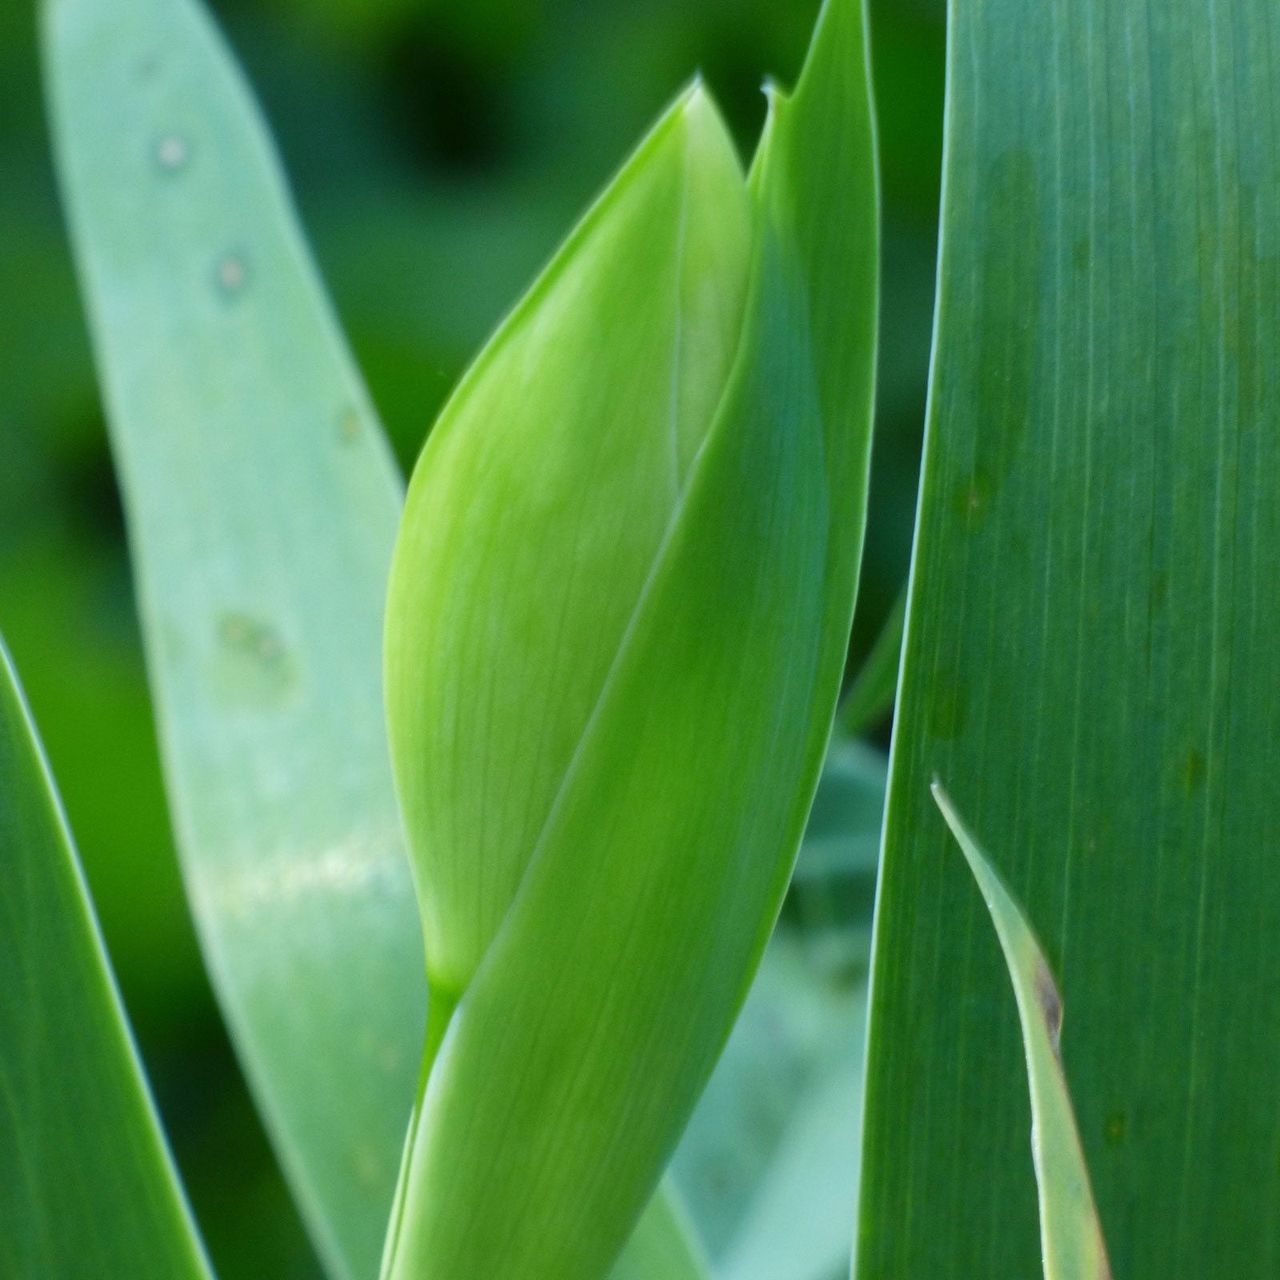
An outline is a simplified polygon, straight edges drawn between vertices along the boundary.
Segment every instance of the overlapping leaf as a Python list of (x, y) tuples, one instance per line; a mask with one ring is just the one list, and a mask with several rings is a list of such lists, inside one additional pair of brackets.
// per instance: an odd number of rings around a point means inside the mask
[(710, 1272), (694, 1226), (685, 1214), (681, 1198), (668, 1181), (659, 1187), (632, 1234), (622, 1255), (609, 1274), (611, 1280), (709, 1280)]
[(635, 621), (639, 603), (683, 517), (697, 463), (730, 368), (741, 324), (750, 249), (750, 203), (732, 144), (706, 92), (696, 85), (672, 106), (474, 365), (433, 430), (411, 488), (392, 584), (388, 621), (388, 713), (401, 797), (417, 863), (433, 996), (449, 1003), (468, 986), (511, 904)]
[[(425, 1007), (420, 934), (400, 838), (383, 733), (379, 657), (385, 579), (400, 506), (399, 487), (379, 428), (309, 260), (258, 112), (204, 13), (188, 0), (67, 0), (46, 10), (46, 53), (61, 167), (126, 498), (144, 627), (187, 883), (217, 990), (266, 1121), (329, 1272), (355, 1280), (376, 1272), (418, 1067)], [(641, 1244), (679, 1250), (679, 1217), (659, 1205)]]
[[(706, 319), (686, 307), (730, 270), (706, 246), (698, 183), (681, 174), (689, 146), (699, 149), (707, 200), (730, 200), (726, 145), (706, 100), (695, 91), (660, 126), (464, 383), (426, 450), (413, 484), (393, 577), (388, 632), (388, 689), (393, 751), (426, 916), (428, 964), (441, 991), (433, 1063), (407, 1154), (401, 1209), (385, 1267), (388, 1275), (598, 1276), (616, 1251), (657, 1176), (724, 1040), (781, 898), (823, 754), (847, 639), (863, 522), (874, 339), (875, 190), (862, 16), (851, 0), (831, 0), (795, 98), (778, 100), (751, 186), (752, 252), (744, 319), (728, 381), (715, 397), (670, 354), (686, 331), (651, 317), (688, 318), (710, 368), (733, 297), (708, 298)], [(630, 201), (649, 201), (648, 277), (627, 220)], [(614, 451), (629, 453), (626, 484), (613, 488)], [(608, 274), (610, 250), (627, 270)]]
[(209, 1280), (209, 1271), (147, 1090), (60, 806), (6, 650), (0, 643), (0, 974), (0, 1275), (48, 1280), (89, 1280), (127, 1276), (145, 1280)]

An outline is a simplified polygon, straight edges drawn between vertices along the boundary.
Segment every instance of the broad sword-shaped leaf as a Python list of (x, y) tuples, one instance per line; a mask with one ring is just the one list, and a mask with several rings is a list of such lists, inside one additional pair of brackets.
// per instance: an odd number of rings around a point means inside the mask
[(93, 1280), (125, 1276), (142, 1280), (208, 1280), (211, 1275), (152, 1104), (57, 795), (6, 649), (0, 641), (0, 975), (0, 1274), (18, 1280)]
[(1280, 1115), (1269, 1087), (1280, 1053), (1276, 939), (1280, 934), (1280, 793), (1272, 776), (1280, 745), (1280, 203), (1280, 21), (1273, 0), (953, 0), (936, 340), (875, 934), (858, 1275), (866, 1280), (962, 1280), (1035, 1275), (1039, 1257), (1034, 1186), (1024, 1170), (1025, 1109), (1019, 1043), (1000, 996), (1004, 981), (975, 898), (966, 902), (927, 788), (936, 773), (957, 793), (1038, 931), (1072, 1009), (1070, 1068), (1081, 1133), (1115, 1274), (1130, 1280), (1269, 1280), (1280, 1273)]

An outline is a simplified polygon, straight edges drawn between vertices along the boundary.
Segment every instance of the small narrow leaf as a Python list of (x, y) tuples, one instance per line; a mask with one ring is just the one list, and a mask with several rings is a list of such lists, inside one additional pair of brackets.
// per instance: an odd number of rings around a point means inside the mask
[(897, 686), (906, 608), (906, 590), (904, 586), (893, 604), (873, 644), (841, 702), (837, 719), (843, 733), (855, 737), (874, 727), (891, 710)]
[(1061, 1059), (1060, 1043), (1063, 1009), (1058, 989), (1034, 932), (996, 870), (961, 819), (941, 784), (934, 780), (932, 793), (976, 880), (991, 917), (1012, 981), (1021, 1027), (1031, 1101), (1033, 1158), (1038, 1187), (1044, 1280), (1110, 1280), (1109, 1263)]
[(0, 1275), (18, 1280), (100, 1280), (208, 1280), (210, 1273), (150, 1099), (61, 808), (6, 649), (0, 641), (0, 975)]

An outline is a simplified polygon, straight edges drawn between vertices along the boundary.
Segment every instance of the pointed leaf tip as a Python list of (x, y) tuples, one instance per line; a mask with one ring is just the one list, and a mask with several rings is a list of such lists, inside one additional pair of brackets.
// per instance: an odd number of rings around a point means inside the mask
[(1110, 1280), (1111, 1271), (1060, 1055), (1062, 999), (1043, 952), (1028, 919), (961, 818), (936, 774), (929, 787), (981, 890), (1006, 960), (1018, 1008), (1031, 1097), (1033, 1158), (1038, 1185), (1042, 1248), (1045, 1280)]
[(38, 735), (4, 642), (0, 639), (0, 955), (6, 997), (0, 1000), (0, 1092), (5, 1104), (0, 1130), (0, 1273), (7, 1277), (129, 1276), (134, 1280), (211, 1280), (211, 1272), (138, 1058), (72, 840)]
[(467, 375), (430, 437), (412, 483), (393, 565), (386, 634), (387, 705), (393, 761), (420, 890), (432, 983), (466, 992), (429, 1074), (404, 1169), (405, 1214), (384, 1274), (519, 1275), (589, 1280), (601, 1275), (654, 1183), (725, 1039), (780, 903), (819, 772), (846, 650), (864, 526), (878, 273), (874, 164), (868, 89), (860, 74), (828, 63), (803, 105), (769, 130), (770, 163), (746, 188), (733, 146), (709, 98), (696, 83), (650, 135)]

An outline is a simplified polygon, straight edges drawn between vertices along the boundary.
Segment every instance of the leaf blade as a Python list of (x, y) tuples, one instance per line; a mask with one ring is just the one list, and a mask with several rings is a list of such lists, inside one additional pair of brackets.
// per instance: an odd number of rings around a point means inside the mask
[(944, 209), (930, 403), (886, 829), (874, 969), (859, 1266), (871, 1275), (959, 1277), (1031, 1273), (1038, 1256), (1033, 1186), (1004, 1170), (1021, 1130), (1021, 1066), (1016, 1038), (973, 998), (1004, 980), (992, 960), (973, 948), (977, 908), (958, 907), (927, 785), (935, 773), (964, 795), (976, 828), (1001, 839), (1001, 870), (1033, 918), (1075, 1009), (1071, 1062), (1081, 1130), (1116, 1272), (1140, 1280), (1223, 1273), (1260, 1280), (1280, 1267), (1280, 1241), (1268, 1208), (1280, 1192), (1276, 1118), (1255, 1108), (1250, 1088), (1279, 1050), (1271, 993), (1244, 1009), (1280, 909), (1273, 870), (1256, 834), (1276, 830), (1277, 804), (1260, 763), (1275, 758), (1277, 730), (1260, 708), (1275, 705), (1277, 600), (1265, 568), (1280, 551), (1275, 521), (1274, 386), (1277, 281), (1272, 207), (1257, 198), (1278, 180), (1271, 136), (1280, 118), (1274, 12), (1267, 4), (1084, 4), (1074, 8), (960, 0), (951, 9)]
[(0, 1099), (6, 1119), (0, 1127), (0, 1263), (7, 1274), (63, 1280), (125, 1274), (145, 1280), (211, 1280), (209, 1268), (146, 1085), (61, 808), (7, 651), (0, 640), (0, 970), (7, 976), (0, 1004)]
[(249, 93), (206, 13), (188, 0), (68, 0), (44, 5), (45, 55), (59, 165), (127, 512), (148, 664), (187, 889), (213, 981), (252, 1089), (313, 1238), (333, 1275), (363, 1278), (375, 1268), (416, 1076), (425, 1006), (420, 944), (381, 726), (380, 627), (382, 596), (400, 504), (400, 486), (379, 426), (308, 257), (275, 155)]
[[(113, 0), (110, 4), (46, 6), (44, 46), (59, 162), (125, 496), (150, 674), (189, 895), (216, 990), (268, 1129), (329, 1275), (361, 1280), (376, 1270), (416, 1080), (426, 1004), (420, 931), (401, 841), (383, 729), (379, 669), (384, 584), (402, 503), (388, 448), (314, 271), (263, 122), (228, 52), (201, 9), (185, 0)], [(638, 1247), (657, 1248), (679, 1217), (657, 1203)], [(206, 303), (231, 284), (230, 316)], [(202, 664), (190, 658), (212, 638), (216, 656)], [(288, 332), (293, 346), (284, 358), (278, 334)]]
[(680, 1198), (669, 1180), (661, 1184), (636, 1227), (622, 1255), (609, 1274), (610, 1280), (710, 1280), (711, 1273), (693, 1227), (683, 1209)]

